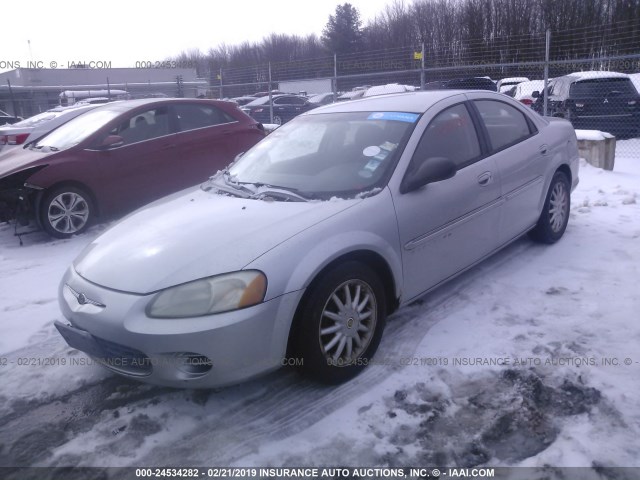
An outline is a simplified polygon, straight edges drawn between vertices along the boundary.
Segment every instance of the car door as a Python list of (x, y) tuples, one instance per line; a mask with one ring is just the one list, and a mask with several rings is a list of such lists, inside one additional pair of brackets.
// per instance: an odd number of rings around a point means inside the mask
[(498, 244), (498, 230), (500, 214), (500, 180), (494, 159), (485, 155), (483, 147), (464, 95), (454, 97), (458, 102), (443, 109), (430, 120), (419, 141), (404, 175), (406, 179), (427, 158), (444, 157), (452, 160), (456, 166), (456, 175), (446, 180), (431, 183), (419, 189), (405, 193), (395, 192), (394, 198), (402, 249), (405, 298), (413, 298), (473, 264), (494, 250)]
[[(173, 175), (175, 159), (175, 135), (168, 105), (167, 104), (146, 109), (138, 109), (126, 115), (115, 125), (108, 126), (96, 139), (96, 143), (87, 150), (88, 160), (94, 162), (97, 173), (94, 188), (102, 214), (130, 210), (177, 190)], [(116, 135), (122, 137), (123, 143), (112, 148), (102, 149), (98, 145), (107, 135)]]
[(503, 203), (500, 225), (500, 243), (505, 243), (524, 233), (536, 224), (539, 215), (539, 203), (544, 185), (544, 176), (546, 160), (552, 156), (552, 147), (547, 144), (534, 125), (520, 109), (506, 102), (493, 99), (482, 98), (482, 94), (468, 94), (473, 99), (472, 104), (477, 110), (483, 129), (486, 133), (488, 145), (501, 179)]
[(236, 134), (240, 128), (239, 122), (228, 114), (215, 106), (197, 102), (174, 103), (173, 108), (177, 122), (177, 131), (175, 146), (176, 161), (171, 165), (176, 184), (183, 188), (203, 182), (218, 171), (228, 166), (241, 149), (237, 142)]

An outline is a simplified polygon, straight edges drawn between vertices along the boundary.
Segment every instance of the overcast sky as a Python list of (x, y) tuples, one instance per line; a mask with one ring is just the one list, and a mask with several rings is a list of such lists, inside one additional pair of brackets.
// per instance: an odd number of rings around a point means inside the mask
[[(192, 48), (198, 48), (203, 52), (222, 43), (235, 44), (245, 41), (258, 41), (272, 32), (301, 35), (312, 33), (320, 35), (330, 15), (341, 2), (334, 0), (279, 0), (275, 1), (211, 0), (193, 0), (166, 2), (143, 0), (112, 0), (100, 2), (65, 0), (30, 0), (17, 8), (18, 15), (3, 15), (0, 46), (0, 71), (12, 70), (12, 64), (19, 61), (22, 68), (27, 67), (27, 61), (42, 62), (47, 69), (54, 61), (60, 69), (69, 62), (111, 62), (111, 67), (134, 67), (136, 61), (158, 61)], [(364, 24), (393, 0), (349, 0), (359, 11)]]

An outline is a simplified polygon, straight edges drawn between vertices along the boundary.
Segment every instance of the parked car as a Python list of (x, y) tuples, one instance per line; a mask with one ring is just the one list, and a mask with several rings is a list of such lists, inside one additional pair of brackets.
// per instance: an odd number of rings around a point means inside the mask
[(263, 123), (273, 123), (280, 125), (284, 124), (298, 115), (316, 107), (305, 98), (297, 95), (279, 94), (281, 95), (272, 95), (273, 107), (273, 122), (270, 117), (270, 100), (268, 96), (261, 97), (249, 103), (242, 107), (242, 111), (249, 115), (257, 121)]
[(14, 116), (7, 113), (1, 110), (0, 111), (0, 125), (11, 124), (17, 123), (17, 122), (22, 120), (22, 118), (20, 117)]
[(309, 103), (315, 106), (321, 106), (333, 103), (334, 101), (334, 96), (333, 92), (326, 92), (328, 93), (317, 94), (312, 96), (308, 98)]
[(496, 86), (499, 93), (504, 93), (511, 89), (513, 86), (523, 82), (531, 81), (526, 77), (508, 77), (498, 81)]
[(436, 91), (379, 96), (317, 108), (280, 127), (224, 171), (197, 188), (172, 195), (132, 214), (89, 244), (63, 276), (59, 289), (60, 304), (66, 321), (55, 324), (69, 345), (91, 355), (118, 373), (151, 383), (182, 387), (209, 387), (239, 382), (275, 369), (293, 358), (311, 378), (330, 383), (345, 381), (360, 372), (375, 354), (388, 313), (411, 302), (528, 232), (540, 242), (553, 243), (562, 238), (569, 218), (570, 192), (577, 185), (579, 160), (575, 132), (568, 121), (542, 118), (515, 100), (497, 93)]
[(445, 89), (468, 90), (480, 90), (497, 91), (496, 84), (489, 77), (471, 77), (466, 78), (447, 80), (443, 80), (428, 82), (425, 86), (425, 90), (438, 90)]
[[(579, 72), (556, 78), (548, 90), (548, 108), (547, 115), (568, 119), (576, 129), (592, 129), (604, 131), (622, 138), (640, 136), (640, 96), (628, 75), (614, 72)], [(540, 98), (538, 93), (535, 97)]]
[(69, 121), (25, 148), (7, 152), (0, 162), (0, 202), (4, 202), (6, 211), (19, 211), (36, 220), (46, 232), (61, 239), (83, 231), (99, 216), (106, 217), (130, 211), (160, 197), (203, 181), (230, 162), (238, 154), (247, 150), (264, 137), (264, 129), (230, 102), (188, 99), (148, 99), (113, 103), (99, 106)]
[(98, 105), (82, 105), (78, 103), (70, 107), (57, 107), (46, 111), (11, 125), (0, 127), (0, 153), (4, 154), (13, 149), (21, 146), (35, 140), (77, 116), (91, 110)]
[(532, 81), (527, 81), (516, 84), (510, 90), (505, 93), (527, 106), (532, 106), (535, 100), (533, 96), (533, 91), (542, 91), (544, 88), (544, 80), (534, 80)]

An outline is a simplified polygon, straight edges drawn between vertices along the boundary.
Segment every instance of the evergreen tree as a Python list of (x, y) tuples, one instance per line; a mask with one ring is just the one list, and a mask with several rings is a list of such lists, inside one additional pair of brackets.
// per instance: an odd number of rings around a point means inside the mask
[(345, 54), (360, 50), (361, 48), (362, 35), (361, 22), (358, 10), (349, 3), (345, 3), (336, 7), (335, 15), (330, 15), (322, 35), (322, 41), (326, 48), (332, 53)]

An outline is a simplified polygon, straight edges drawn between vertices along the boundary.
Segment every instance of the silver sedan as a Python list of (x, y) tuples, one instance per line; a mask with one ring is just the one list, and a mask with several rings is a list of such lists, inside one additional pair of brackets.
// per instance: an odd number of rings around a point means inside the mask
[(56, 322), (57, 328), (71, 346), (84, 351), (118, 373), (156, 384), (191, 387), (210, 387), (240, 382), (292, 362), (300, 366), (303, 373), (323, 382), (342, 382), (357, 374), (375, 353), (384, 329), (386, 315), (473, 266), (527, 232), (536, 241), (551, 244), (563, 237), (569, 217), (570, 193), (578, 182), (578, 153), (575, 132), (567, 120), (543, 118), (512, 99), (489, 91), (431, 91), (382, 96), (331, 105), (305, 113), (272, 133), (226, 169), (201, 186), (169, 196), (134, 213), (92, 242), (67, 271), (59, 287), (60, 305), (67, 322)]

